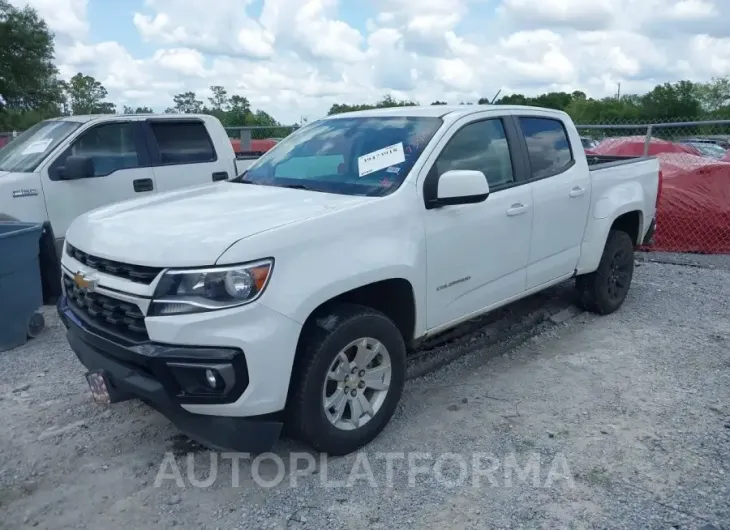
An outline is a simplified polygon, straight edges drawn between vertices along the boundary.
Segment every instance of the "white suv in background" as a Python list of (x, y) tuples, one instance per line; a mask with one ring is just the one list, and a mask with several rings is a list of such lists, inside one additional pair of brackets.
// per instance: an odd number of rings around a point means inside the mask
[(49, 222), (57, 239), (59, 250), (68, 226), (78, 215), (99, 207), (133, 198), (154, 196), (158, 193), (232, 178), (238, 174), (233, 148), (225, 130), (217, 118), (207, 115), (99, 115), (63, 117), (40, 122), (0, 150), (0, 220), (17, 220), (25, 222)]

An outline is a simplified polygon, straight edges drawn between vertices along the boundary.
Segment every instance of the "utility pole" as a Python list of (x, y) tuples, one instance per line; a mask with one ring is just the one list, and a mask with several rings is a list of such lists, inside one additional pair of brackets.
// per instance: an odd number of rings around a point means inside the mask
[(617, 100), (620, 100), (621, 85), (620, 81), (618, 84), (617, 95)]

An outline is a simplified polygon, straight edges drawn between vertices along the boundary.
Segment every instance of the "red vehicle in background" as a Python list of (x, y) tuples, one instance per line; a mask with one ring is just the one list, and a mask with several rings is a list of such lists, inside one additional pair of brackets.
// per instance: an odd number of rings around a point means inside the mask
[[(245, 152), (253, 152), (264, 153), (271, 149), (275, 145), (281, 140), (277, 138), (270, 138), (268, 139), (262, 139), (258, 140), (252, 139), (250, 142), (250, 147)], [(231, 143), (236, 154), (244, 152), (241, 148), (241, 139), (231, 139)]]

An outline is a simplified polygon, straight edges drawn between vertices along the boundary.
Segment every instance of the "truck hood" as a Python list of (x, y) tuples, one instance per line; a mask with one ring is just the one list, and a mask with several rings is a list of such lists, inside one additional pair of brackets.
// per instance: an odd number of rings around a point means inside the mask
[(211, 266), (235, 242), (262, 232), (376, 199), (367, 197), (340, 195), (268, 186), (236, 183), (221, 183), (186, 189), (119, 203), (91, 211), (78, 217), (68, 229), (67, 240), (71, 245), (93, 255), (122, 262), (161, 267)]

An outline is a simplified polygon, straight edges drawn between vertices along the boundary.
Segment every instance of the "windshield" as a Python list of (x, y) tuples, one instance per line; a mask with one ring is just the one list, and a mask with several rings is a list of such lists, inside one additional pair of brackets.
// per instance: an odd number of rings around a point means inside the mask
[(253, 184), (299, 188), (322, 192), (352, 195), (382, 196), (393, 192), (400, 186), (432, 137), (442, 124), (442, 119), (433, 117), (355, 117), (322, 120), (303, 127), (284, 139), (258, 160), (235, 181)]
[(45, 121), (37, 124), (13, 140), (0, 150), (0, 170), (11, 172), (33, 172), (45, 157), (49, 153), (70, 134), (79, 127), (82, 123), (70, 121)]
[(721, 147), (715, 144), (709, 143), (696, 142), (691, 144), (696, 148), (704, 155), (709, 157), (718, 158), (722, 158), (726, 151)]

